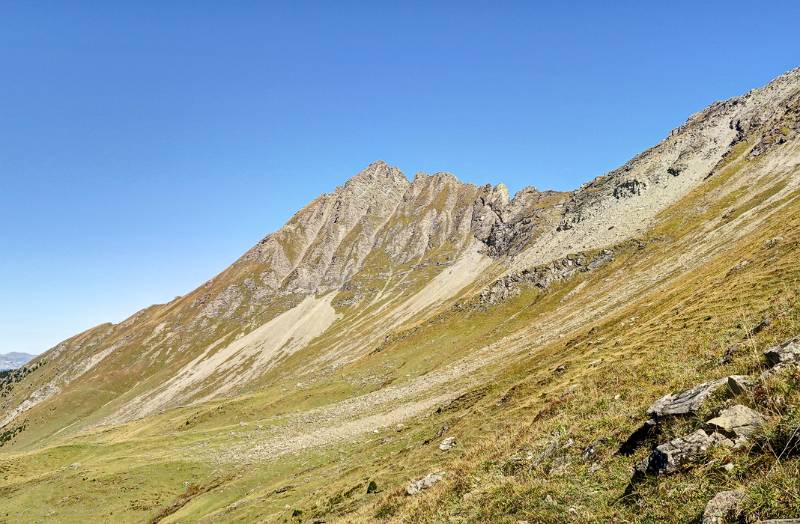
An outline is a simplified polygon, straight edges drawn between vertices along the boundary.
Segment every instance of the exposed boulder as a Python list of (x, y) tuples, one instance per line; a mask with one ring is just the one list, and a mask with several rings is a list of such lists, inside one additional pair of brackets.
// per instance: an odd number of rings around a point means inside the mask
[(708, 421), (709, 426), (729, 434), (747, 438), (766, 421), (765, 417), (756, 411), (743, 405), (735, 405), (720, 412), (718, 416)]
[(595, 441), (594, 443), (590, 444), (584, 448), (581, 455), (584, 461), (588, 461), (594, 458), (597, 452), (597, 450), (600, 444), (600, 441)]
[(444, 451), (448, 451), (453, 448), (456, 444), (456, 438), (452, 436), (446, 438), (440, 443), (439, 448), (440, 450)]
[(667, 168), (667, 173), (672, 176), (675, 177), (679, 176), (682, 172), (686, 170), (688, 166), (682, 163), (677, 163)]
[(733, 521), (737, 518), (739, 512), (738, 507), (745, 494), (740, 490), (730, 490), (718, 493), (708, 502), (704, 511), (703, 516), (702, 524), (726, 524)]
[(764, 353), (768, 366), (773, 367), (793, 363), (800, 361), (800, 337), (795, 337), (779, 345), (768, 348)]
[(718, 389), (727, 383), (727, 377), (703, 383), (676, 395), (670, 394), (663, 397), (652, 404), (648, 409), (647, 414), (651, 416), (662, 417), (666, 416), (681, 415), (697, 412), (707, 399)]
[(443, 479), (444, 473), (430, 473), (423, 478), (412, 481), (406, 488), (406, 493), (409, 495), (415, 495), (425, 489), (429, 488)]
[(669, 394), (655, 401), (647, 410), (647, 414), (652, 417), (660, 417), (691, 414), (698, 411), (709, 397), (723, 386), (727, 386), (728, 393), (736, 395), (741, 394), (752, 385), (752, 381), (749, 377), (742, 375), (733, 375), (699, 384), (678, 394)]
[[(747, 407), (738, 405), (724, 411), (708, 422), (712, 429), (718, 429), (735, 438), (735, 442), (721, 433), (714, 432), (709, 436), (702, 430), (659, 446), (636, 468), (640, 473), (670, 471), (694, 454), (694, 450), (710, 444), (717, 444), (733, 447), (741, 444), (765, 420), (763, 416)], [(685, 415), (698, 412), (710, 396), (724, 386), (729, 394), (738, 395), (747, 391), (753, 384), (752, 378), (742, 375), (733, 375), (702, 383), (680, 393), (667, 395), (657, 400), (648, 408), (647, 413), (651, 418), (647, 420), (628, 437), (618, 450), (621, 455), (630, 455), (644, 443), (656, 437), (659, 433), (659, 419), (670, 416)]]
[(658, 446), (651, 454), (635, 467), (635, 475), (660, 474), (669, 474), (679, 471), (683, 465), (700, 460), (710, 448), (716, 445), (734, 445), (731, 441), (719, 433), (707, 434), (704, 430), (700, 429), (693, 433), (672, 440)]

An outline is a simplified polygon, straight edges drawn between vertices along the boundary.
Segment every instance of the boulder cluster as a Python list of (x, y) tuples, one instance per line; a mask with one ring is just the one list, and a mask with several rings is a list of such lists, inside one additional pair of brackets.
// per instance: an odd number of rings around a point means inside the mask
[[(768, 420), (767, 416), (741, 403), (736, 403), (719, 411), (702, 426), (689, 433), (656, 445), (647, 457), (635, 465), (629, 489), (648, 476), (669, 474), (681, 471), (686, 465), (702, 462), (713, 447), (721, 446), (735, 450), (742, 448), (759, 428)], [(680, 393), (667, 395), (655, 401), (647, 410), (648, 419), (619, 447), (619, 454), (629, 455), (646, 442), (656, 439), (664, 422), (671, 417), (698, 414), (715, 392), (743, 399), (747, 398), (746, 393), (754, 386), (756, 379), (742, 375), (733, 375), (702, 383)], [(783, 369), (800, 364), (800, 336), (765, 350), (764, 355), (767, 369), (759, 375), (761, 380)], [(708, 502), (703, 518), (703, 524), (722, 524), (737, 516), (738, 506), (745, 494), (739, 490), (722, 491)]]

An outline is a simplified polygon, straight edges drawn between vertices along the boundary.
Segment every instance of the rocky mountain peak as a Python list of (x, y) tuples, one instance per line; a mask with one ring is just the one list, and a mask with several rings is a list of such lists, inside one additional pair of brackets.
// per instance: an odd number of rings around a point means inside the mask
[(394, 166), (391, 166), (382, 160), (377, 160), (352, 177), (342, 186), (337, 189), (348, 189), (372, 187), (380, 189), (387, 187), (393, 189), (408, 187), (410, 183), (400, 169)]

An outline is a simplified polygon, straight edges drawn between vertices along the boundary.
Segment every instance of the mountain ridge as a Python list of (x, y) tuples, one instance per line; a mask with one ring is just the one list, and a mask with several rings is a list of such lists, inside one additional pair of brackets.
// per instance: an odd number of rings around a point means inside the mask
[[(641, 225), (683, 194), (709, 172), (741, 134), (757, 132), (768, 122), (761, 122), (764, 104), (781, 106), (788, 92), (796, 91), (800, 80), (798, 68), (759, 88), (696, 113), (661, 142), (619, 168), (594, 179), (569, 193), (545, 192), (523, 189), (510, 200), (506, 187), (463, 183), (450, 173), (418, 174), (410, 182), (399, 169), (377, 160), (330, 193), (323, 194), (299, 211), (279, 230), (266, 236), (229, 268), (176, 302), (190, 302), (191, 327), (202, 330), (214, 323), (231, 319), (249, 298), (248, 310), (238, 313), (248, 318), (265, 309), (264, 322), (298, 305), (305, 296), (354, 286), (351, 281), (375, 250), (387, 254), (390, 264), (405, 264), (443, 249), (455, 258), (476, 240), (484, 245), (483, 251), (495, 259), (509, 257), (509, 267), (500, 272), (511, 273), (556, 260), (573, 252), (588, 251), (620, 242), (642, 230)], [(79, 368), (91, 369), (125, 343), (120, 341), (85, 361)], [(636, 203), (644, 191), (651, 200), (644, 210)], [(141, 312), (115, 326), (123, 328), (136, 321)], [(745, 120), (747, 129), (732, 124)], [(169, 309), (171, 304), (146, 308)], [(503, 214), (514, 220), (506, 224)]]

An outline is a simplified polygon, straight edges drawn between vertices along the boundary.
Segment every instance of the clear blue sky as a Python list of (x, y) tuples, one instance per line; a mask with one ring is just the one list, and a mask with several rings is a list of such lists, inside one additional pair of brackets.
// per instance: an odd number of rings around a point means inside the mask
[(64, 338), (103, 321), (119, 321), (140, 308), (184, 294), (218, 272), (319, 193), (329, 191), (375, 159), (384, 159), (407, 172), (447, 170), (472, 183), (504, 182), (514, 191), (526, 185), (567, 190), (616, 166), (662, 138), (689, 115), (714, 101), (745, 92), (800, 64), (798, 2), (476, 2), (448, 2), (22, 2), (0, 2), (0, 351), (43, 351)]

